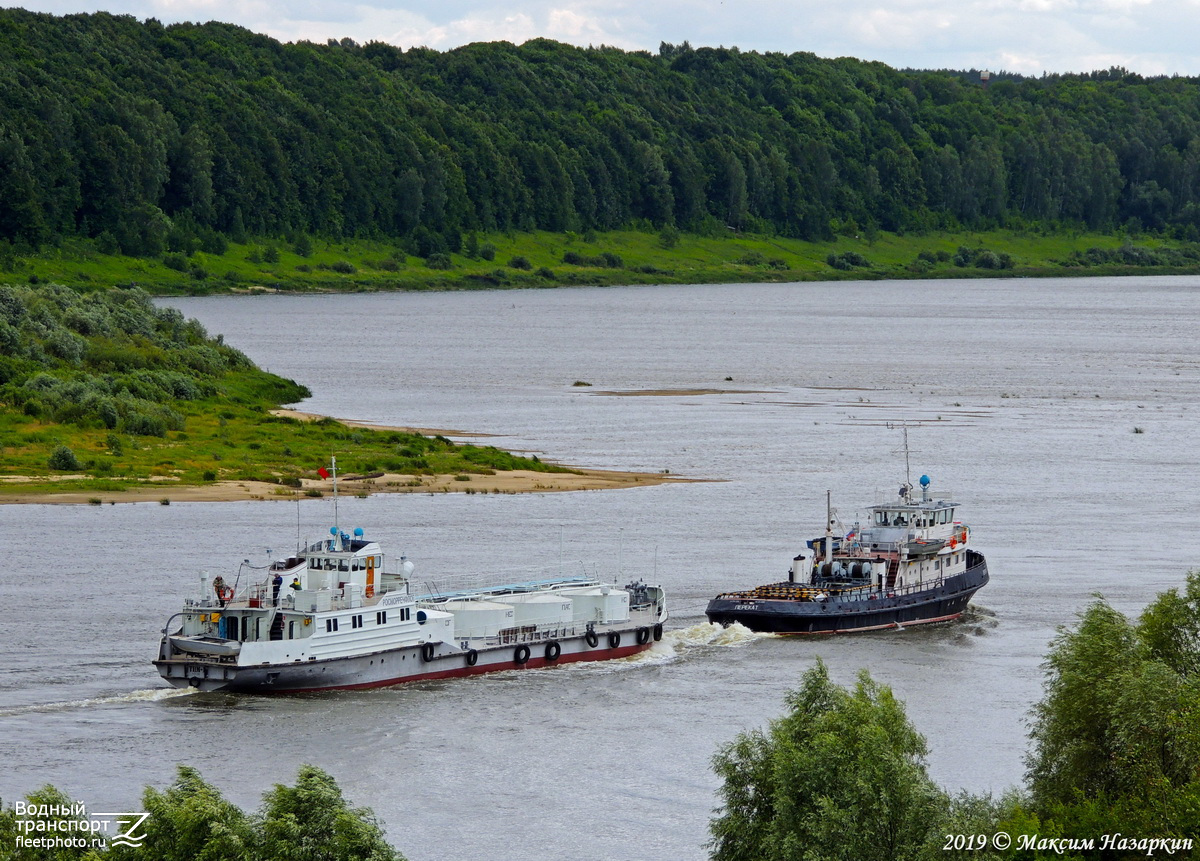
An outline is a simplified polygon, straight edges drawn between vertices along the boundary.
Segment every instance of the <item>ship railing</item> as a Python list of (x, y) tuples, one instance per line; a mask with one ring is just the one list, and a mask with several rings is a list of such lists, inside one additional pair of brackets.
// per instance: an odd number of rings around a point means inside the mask
[(809, 584), (788, 584), (777, 587), (758, 587), (754, 589), (721, 593), (715, 597), (721, 599), (757, 599), (761, 600), (782, 599), (792, 600), (803, 599), (818, 601), (836, 596), (838, 601), (864, 601), (886, 597), (902, 596), (941, 587), (946, 582), (944, 576), (931, 580), (891, 587), (868, 584), (852, 586), (836, 586), (832, 584), (825, 586)]
[(940, 576), (930, 580), (924, 580), (918, 583), (912, 583), (901, 586), (887, 587), (882, 587), (880, 591), (884, 593), (889, 597), (908, 595), (917, 592), (926, 591), (941, 587), (945, 582), (945, 578)]
[[(909, 504), (913, 505), (924, 502), (922, 498), (922, 488), (918, 485), (910, 490), (907, 498), (900, 497), (895, 489), (883, 490), (875, 489), (873, 507), (881, 506), (891, 508)], [(953, 505), (957, 506), (956, 494), (939, 485), (936, 489), (931, 486), (929, 492), (929, 502)]]
[(945, 578), (940, 577), (930, 580), (925, 580), (921, 582), (889, 587), (882, 585), (878, 586), (866, 585), (837, 591), (838, 600), (867, 600), (876, 599), (881, 596), (888, 597), (896, 597), (937, 588), (944, 584)]
[(537, 592), (559, 584), (594, 582), (598, 579), (598, 564), (577, 562), (561, 566), (509, 571), (497, 571), (448, 576), (424, 581), (422, 585), (412, 584), (410, 591), (418, 601), (437, 601), (470, 595), (511, 591)]
[(519, 628), (504, 629), (497, 636), (487, 637), (486, 645), (503, 645), (544, 642), (582, 635), (586, 629), (578, 626), (561, 624), (555, 627), (541, 628), (534, 626), (523, 626)]

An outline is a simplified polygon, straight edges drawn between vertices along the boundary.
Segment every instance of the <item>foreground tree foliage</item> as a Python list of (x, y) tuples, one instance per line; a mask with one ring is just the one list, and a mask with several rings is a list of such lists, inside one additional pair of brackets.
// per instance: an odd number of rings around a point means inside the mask
[(1134, 623), (1099, 598), (1083, 613), (1078, 627), (1062, 631), (1052, 645), (1047, 661), (1046, 695), (1035, 711), (1028, 776), (1033, 808), (1057, 820), (1065, 832), (1081, 834), (1096, 828), (1130, 832), (1138, 825), (1144, 834), (1200, 836), (1200, 571), (1189, 572), (1182, 595), (1176, 588), (1161, 594)]
[(833, 859), (895, 861), (917, 857), (939, 817), (946, 800), (927, 775), (924, 762), (927, 747), (888, 688), (875, 684), (864, 671), (852, 692), (833, 684), (821, 661), (805, 674), (800, 688), (787, 696), (789, 714), (773, 722), (767, 732), (755, 731), (742, 735), (715, 757), (715, 769), (723, 779), (724, 813), (712, 823), (713, 857), (717, 861), (780, 861)]
[[(1179, 855), (1136, 845), (1100, 845), (1104, 835), (1123, 835), (1130, 839), (1191, 839), (1198, 845), (1182, 856), (1195, 858), (1200, 846), (1200, 572), (1192, 571), (1183, 587), (1160, 594), (1135, 623), (1097, 597), (1073, 628), (1061, 630), (1048, 651), (1044, 697), (1034, 710), (1026, 786), (996, 798), (963, 793), (953, 798), (931, 783), (924, 766), (925, 744), (887, 688), (874, 684), (864, 672), (851, 692), (832, 683), (822, 662), (805, 674), (801, 687), (787, 696), (789, 712), (764, 731), (744, 733), (715, 756), (724, 807), (711, 824), (713, 861), (824, 861), (828, 859), (1127, 859)], [(953, 835), (985, 837), (981, 844), (947, 847)], [(1012, 845), (997, 847), (990, 838), (998, 833), (1012, 837)]]
[[(136, 833), (146, 836), (139, 847), (112, 845), (103, 849), (80, 848), (44, 849), (16, 848), (17, 827), (13, 807), (0, 811), (0, 857), (17, 861), (101, 861), (299, 861), (404, 861), (403, 856), (386, 842), (381, 828), (369, 809), (349, 807), (332, 777), (316, 767), (302, 765), (295, 786), (277, 785), (264, 796), (264, 804), (258, 814), (248, 815), (227, 800), (193, 768), (180, 765), (175, 783), (163, 792), (148, 787), (143, 794), (143, 810), (149, 814)], [(51, 786), (26, 796), (30, 804), (71, 807), (71, 799)]]

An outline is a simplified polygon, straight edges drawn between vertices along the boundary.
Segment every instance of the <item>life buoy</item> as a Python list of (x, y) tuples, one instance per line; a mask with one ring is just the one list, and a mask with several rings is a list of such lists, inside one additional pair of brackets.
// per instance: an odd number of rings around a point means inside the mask
[(589, 629), (585, 635), (585, 641), (590, 648), (596, 647), (598, 643), (598, 638), (594, 630)]
[(478, 652), (471, 648), (466, 654), (466, 666), (475, 666), (478, 660)]
[(638, 645), (644, 645), (650, 640), (651, 634), (650, 629), (646, 627), (639, 627), (636, 634), (636, 638)]
[(545, 652), (545, 661), (554, 661), (559, 658), (561, 651), (561, 645), (556, 641), (551, 641), (546, 645)]
[(663, 634), (663, 627), (661, 623), (656, 623), (653, 628), (653, 637), (655, 641), (661, 641)]
[(620, 632), (609, 632), (608, 639), (609, 647), (614, 649), (620, 646), (621, 640)]
[(421, 648), (421, 655), (424, 662), (429, 662), (433, 660), (434, 656), (435, 648), (432, 643), (424, 643)]
[(958, 542), (956, 537), (952, 537), (950, 540), (949, 545), (952, 550), (956, 549)]
[(530, 648), (526, 645), (519, 645), (515, 651), (514, 658), (514, 662), (518, 665), (523, 665), (528, 661), (530, 654)]

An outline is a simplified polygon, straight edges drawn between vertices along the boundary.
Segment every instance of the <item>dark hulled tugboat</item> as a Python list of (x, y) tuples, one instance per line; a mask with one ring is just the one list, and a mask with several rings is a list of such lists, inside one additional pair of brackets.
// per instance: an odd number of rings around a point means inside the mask
[(842, 537), (834, 537), (835, 518), (827, 496), (827, 534), (807, 542), (808, 553), (795, 556), (786, 581), (719, 595), (709, 602), (706, 613), (710, 621), (726, 625), (739, 623), (755, 631), (790, 634), (812, 634), (867, 631), (954, 620), (962, 614), (975, 592), (989, 581), (984, 555), (969, 548), (970, 529), (956, 518), (957, 503), (931, 497), (929, 476), (922, 475), (920, 498), (915, 498), (911, 484), (906, 481), (894, 502), (872, 506), (867, 526), (856, 525)]

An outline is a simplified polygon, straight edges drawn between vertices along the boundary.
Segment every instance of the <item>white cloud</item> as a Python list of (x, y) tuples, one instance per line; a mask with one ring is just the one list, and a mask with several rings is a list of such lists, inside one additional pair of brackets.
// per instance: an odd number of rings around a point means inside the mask
[[(660, 41), (781, 52), (809, 51), (822, 56), (851, 56), (901, 67), (934, 68), (1002, 68), (1034, 75), (1046, 71), (1087, 71), (1116, 63), (1145, 74), (1200, 74), (1200, 52), (1195, 51), (1191, 25), (1200, 9), (1200, 0), (839, 0), (642, 0), (448, 0), (436, 5), (425, 0), (107, 0), (104, 8), (115, 13), (157, 18), (165, 22), (222, 20), (287, 41), (350, 37), (360, 42), (379, 40), (405, 47), (420, 45), (446, 50), (468, 42), (502, 40), (518, 43), (541, 36), (580, 45), (608, 44), (627, 49), (657, 50)], [(28, 8), (57, 14), (96, 10), (96, 0), (36, 0)]]
[(892, 9), (873, 8), (853, 19), (849, 30), (855, 31), (865, 44), (891, 47), (898, 43), (907, 43), (917, 47), (929, 37), (950, 31), (954, 28), (957, 18), (953, 11), (947, 9), (913, 10), (896, 11)]

